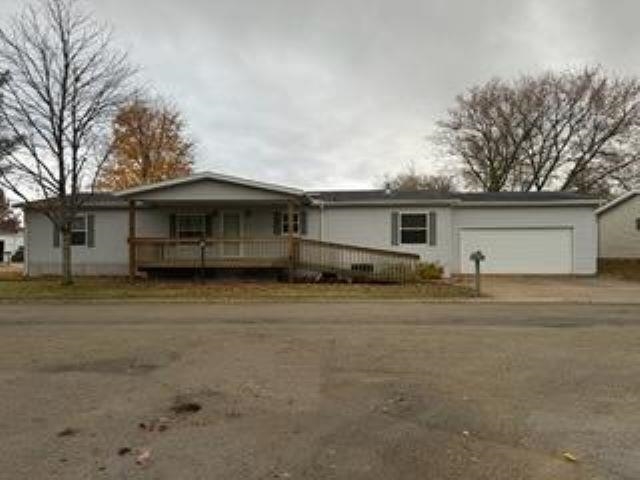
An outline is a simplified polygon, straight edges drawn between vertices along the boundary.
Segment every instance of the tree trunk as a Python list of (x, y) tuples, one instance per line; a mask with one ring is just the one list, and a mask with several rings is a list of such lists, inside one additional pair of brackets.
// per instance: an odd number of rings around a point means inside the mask
[(68, 225), (62, 229), (62, 247), (61, 251), (62, 257), (62, 281), (63, 285), (70, 285), (73, 283), (72, 270), (71, 266), (72, 264), (71, 233), (71, 227), (72, 226)]

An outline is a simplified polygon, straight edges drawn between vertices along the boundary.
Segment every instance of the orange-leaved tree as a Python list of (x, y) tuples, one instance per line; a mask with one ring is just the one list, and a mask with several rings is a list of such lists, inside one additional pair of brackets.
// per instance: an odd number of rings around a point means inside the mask
[(115, 117), (113, 123), (111, 154), (98, 176), (97, 187), (103, 190), (120, 190), (136, 186), (185, 176), (192, 173), (194, 145), (185, 132), (185, 123), (180, 112), (174, 107), (162, 101), (138, 99), (122, 108)]

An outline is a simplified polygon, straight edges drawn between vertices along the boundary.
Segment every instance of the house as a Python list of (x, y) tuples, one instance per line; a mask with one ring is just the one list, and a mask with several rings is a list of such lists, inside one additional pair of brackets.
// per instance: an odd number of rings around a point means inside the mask
[[(593, 198), (571, 193), (439, 193), (380, 190), (341, 191), (308, 191), (215, 173), (200, 173), (189, 177), (142, 186), (119, 192), (86, 195), (83, 211), (73, 224), (73, 270), (80, 275), (130, 275), (191, 269), (283, 269), (293, 273), (300, 271), (348, 273), (378, 279), (402, 279), (420, 260), (442, 264), (446, 275), (472, 272), (471, 253), (479, 248), (487, 256), (482, 268), (488, 273), (590, 275), (596, 273), (597, 229), (594, 211), (599, 202)], [(48, 219), (31, 204), (25, 204), (26, 244), (26, 274), (33, 276), (58, 273), (60, 269), (60, 236)]]
[(0, 228), (0, 263), (9, 263), (13, 255), (24, 243), (22, 231), (6, 230)]
[(599, 249), (598, 256), (603, 264), (608, 262), (631, 261), (640, 262), (640, 189), (625, 194), (596, 210), (599, 230)]

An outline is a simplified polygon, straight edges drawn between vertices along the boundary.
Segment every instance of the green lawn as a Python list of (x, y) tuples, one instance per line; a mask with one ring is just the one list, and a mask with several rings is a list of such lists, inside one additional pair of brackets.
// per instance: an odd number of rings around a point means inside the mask
[(63, 286), (58, 279), (27, 279), (6, 277), (0, 277), (0, 301), (63, 300), (102, 300), (125, 299), (144, 299), (178, 301), (201, 301), (224, 302), (260, 300), (260, 301), (299, 300), (331, 301), (338, 299), (419, 299), (469, 297), (473, 294), (471, 290), (463, 286), (440, 282), (400, 285), (366, 284), (325, 284), (262, 282), (216, 282), (139, 280), (130, 284), (126, 279), (114, 278), (80, 278), (71, 286)]

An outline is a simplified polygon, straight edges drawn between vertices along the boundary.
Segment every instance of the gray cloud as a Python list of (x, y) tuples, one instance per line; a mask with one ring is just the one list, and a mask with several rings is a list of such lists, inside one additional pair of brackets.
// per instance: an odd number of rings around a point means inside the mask
[[(444, 165), (425, 140), (437, 119), (443, 117), (455, 96), (469, 86), (496, 76), (510, 76), (546, 69), (599, 63), (620, 73), (636, 74), (634, 44), (638, 35), (635, 23), (640, 6), (635, 1), (529, 0), (448, 1), (444, 0), (259, 0), (249, 1), (227, 0), (87, 0), (98, 17), (114, 25), (119, 42), (130, 50), (132, 60), (142, 67), (142, 76), (161, 94), (172, 98), (183, 111), (198, 142), (198, 168), (216, 170), (305, 187), (366, 187), (378, 182), (384, 173), (397, 171), (410, 160), (420, 169), (435, 171)], [(0, 0), (0, 14), (13, 9), (18, 1)]]

